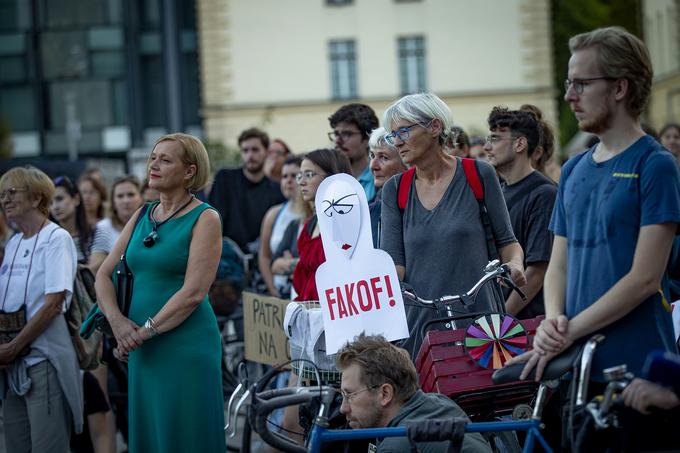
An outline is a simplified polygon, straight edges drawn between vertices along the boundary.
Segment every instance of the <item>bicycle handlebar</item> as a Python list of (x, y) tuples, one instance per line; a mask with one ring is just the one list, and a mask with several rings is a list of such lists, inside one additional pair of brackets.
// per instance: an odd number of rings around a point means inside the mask
[(497, 278), (501, 279), (513, 290), (517, 292), (524, 301), (526, 301), (526, 296), (515, 284), (510, 277), (510, 268), (505, 264), (500, 264), (500, 260), (493, 260), (487, 264), (484, 270), (485, 274), (469, 291), (461, 295), (448, 295), (432, 300), (420, 298), (415, 292), (403, 288), (402, 293), (417, 302), (427, 305), (436, 305), (437, 303), (450, 304), (460, 301), (463, 305), (467, 305), (473, 301), (482, 287), (488, 282)]
[(251, 422), (254, 429), (266, 443), (282, 451), (292, 453), (307, 453), (307, 449), (285, 437), (271, 431), (268, 425), (268, 415), (275, 410), (289, 406), (305, 403), (322, 395), (329, 397), (329, 392), (336, 392), (329, 387), (323, 387), (315, 386), (313, 387), (294, 387), (279, 389), (269, 390), (254, 394), (251, 409)]

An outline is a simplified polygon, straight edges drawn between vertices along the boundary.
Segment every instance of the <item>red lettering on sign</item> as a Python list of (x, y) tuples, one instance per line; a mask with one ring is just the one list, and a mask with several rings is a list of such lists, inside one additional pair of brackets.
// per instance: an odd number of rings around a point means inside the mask
[(345, 304), (340, 288), (338, 287), (336, 292), (338, 300), (338, 317), (341, 319), (348, 316), (347, 311)]
[(354, 304), (353, 297), (352, 297), (354, 289), (355, 284), (353, 283), (351, 284), (345, 284), (345, 293), (347, 301), (348, 306), (349, 316), (351, 316), (359, 313), (355, 305)]
[[(362, 280), (357, 283), (357, 291), (359, 299), (359, 305), (363, 311), (370, 311), (373, 305), (370, 293), (368, 283), (364, 280)], [(364, 297), (362, 297), (362, 292), (363, 294)]]
[[(368, 280), (361, 280), (326, 290), (325, 294), (330, 315), (330, 320), (340, 319), (357, 315), (361, 312), (367, 312), (381, 309), (380, 302), (380, 294), (386, 292), (389, 298), (388, 302), (390, 307), (394, 307), (396, 302), (391, 284), (391, 280), (389, 274), (382, 277), (373, 277)], [(337, 308), (337, 313), (333, 310)]]
[(393, 298), (393, 293), (390, 280), (389, 275), (385, 275), (384, 277), (386, 282), (386, 287), (388, 295), (389, 299), (390, 297), (389, 304), (392, 308), (396, 305), (396, 301)]
[(377, 285), (380, 280), (380, 277), (375, 277), (370, 279), (371, 287), (373, 294), (373, 299), (375, 302), (376, 309), (380, 309), (379, 298), (379, 293), (381, 293), (383, 289), (378, 286)]
[(325, 292), (326, 297), (329, 311), (330, 313), (330, 319), (333, 320), (335, 319), (333, 310), (332, 305), (336, 303), (335, 298), (334, 300), (331, 296), (334, 290), (332, 289), (327, 289)]

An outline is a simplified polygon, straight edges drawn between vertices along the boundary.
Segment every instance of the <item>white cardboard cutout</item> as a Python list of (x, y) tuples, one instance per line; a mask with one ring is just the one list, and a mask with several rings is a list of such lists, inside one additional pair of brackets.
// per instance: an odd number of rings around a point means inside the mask
[(336, 353), (344, 344), (363, 332), (369, 335), (382, 334), (389, 342), (408, 337), (409, 331), (401, 292), (394, 262), (385, 251), (373, 248), (369, 210), (364, 190), (355, 178), (346, 174), (338, 174), (326, 178), (318, 188), (315, 200), (316, 211), (326, 259), (316, 272), (316, 283), (323, 315), (327, 354)]

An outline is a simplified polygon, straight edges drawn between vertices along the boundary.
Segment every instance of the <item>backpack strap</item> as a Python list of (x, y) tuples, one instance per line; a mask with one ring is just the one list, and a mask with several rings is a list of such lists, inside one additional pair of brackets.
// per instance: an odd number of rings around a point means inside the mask
[(412, 167), (401, 174), (399, 178), (398, 185), (398, 206), (402, 213), (406, 206), (408, 199), (409, 192), (415, 173), (415, 167)]
[(462, 166), (468, 183), (474, 194), (477, 201), (484, 200), (484, 188), (480, 177), (478, 168), (475, 159), (467, 158), (461, 158)]
[[(461, 160), (465, 176), (468, 183), (474, 194), (479, 206), (481, 220), (484, 228), (486, 239), (489, 259), (496, 259), (498, 256), (490, 220), (484, 199), (484, 189), (476, 160), (468, 158), (462, 158)], [(401, 174), (398, 178), (398, 206), (402, 214), (407, 204), (409, 192), (415, 173), (415, 167), (412, 167)]]
[(479, 168), (476, 160), (468, 158), (461, 158), (462, 165), (467, 182), (472, 190), (479, 207), (480, 219), (484, 229), (488, 255), (490, 261), (499, 257), (498, 253), (488, 210), (485, 203), (484, 192), (484, 187), (479, 172)]

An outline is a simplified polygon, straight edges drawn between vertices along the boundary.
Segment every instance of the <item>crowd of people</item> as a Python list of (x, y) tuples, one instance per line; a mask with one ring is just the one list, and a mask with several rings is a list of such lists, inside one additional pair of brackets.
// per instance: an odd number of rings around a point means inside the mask
[[(62, 175), (52, 179), (34, 167), (16, 167), (0, 177), (1, 235), (4, 251), (0, 277), (0, 394), (6, 451), (114, 452), (118, 425), (131, 452), (225, 451), (220, 340), (215, 314), (229, 313), (228, 300), (214, 289), (229, 279), (222, 266), (227, 252), (255, 255), (264, 294), (294, 301), (319, 300), (314, 273), (325, 260), (315, 208), (316, 191), (325, 178), (342, 172), (354, 177), (364, 189), (369, 205), (373, 245), (391, 255), (399, 277), (426, 299), (466, 292), (479, 278), (488, 260), (499, 258), (527, 299), (499, 286), (486, 286), (466, 312), (504, 311), (522, 320), (544, 315), (531, 350), (510, 362), (526, 362), (523, 377), (536, 367), (538, 380), (547, 362), (572, 344), (599, 332), (608, 338), (594, 360), (592, 392), (602, 391), (602, 370), (623, 363), (640, 376), (647, 353), (658, 349), (678, 354), (678, 338), (672, 327), (666, 271), (680, 220), (680, 124), (669, 123), (655, 136), (644, 131), (639, 119), (648, 102), (653, 71), (644, 43), (621, 28), (611, 27), (572, 37), (565, 95), (582, 131), (595, 135), (594, 144), (564, 164), (558, 184), (548, 166), (554, 164), (555, 134), (537, 106), (526, 104), (515, 110), (496, 105), (488, 114), (488, 137), (471, 136), (454, 124), (450, 107), (433, 93), (410, 94), (389, 105), (380, 120), (371, 107), (357, 103), (346, 104), (328, 117), (332, 146), (296, 155), (285, 142), (255, 127), (242, 132), (237, 140), (244, 165), (219, 171), (211, 181), (208, 153), (198, 138), (179, 133), (159, 137), (149, 155), (144, 184), (132, 175), (120, 176), (108, 189), (99, 171), (87, 171), (76, 182)], [(351, 428), (396, 426), (425, 417), (465, 415), (447, 398), (418, 391), (414, 360), (422, 341), (418, 333), (437, 313), (406, 305), (410, 337), (393, 345), (378, 337), (361, 336), (338, 353), (343, 412)], [(103, 344), (103, 360), (95, 370), (81, 371), (64, 315), (72, 301), (78, 265), (93, 271), (99, 308), (113, 332)], [(669, 409), (679, 406), (677, 390), (639, 379), (625, 391), (625, 402), (638, 411), (640, 425), (651, 405)], [(121, 311), (115, 275), (122, 256), (134, 277), (129, 313)], [(466, 435), (462, 451), (489, 451), (489, 446), (480, 435)], [(378, 442), (377, 451), (404, 451), (407, 446), (394, 438)], [(113, 404), (110, 388), (126, 388), (128, 404)], [(124, 382), (112, 383), (112, 368), (126, 362)], [(443, 443), (420, 451), (447, 451)], [(244, 286), (233, 280), (235, 296)], [(674, 435), (660, 433), (660, 443)], [(288, 418), (283, 425), (300, 429)]]

